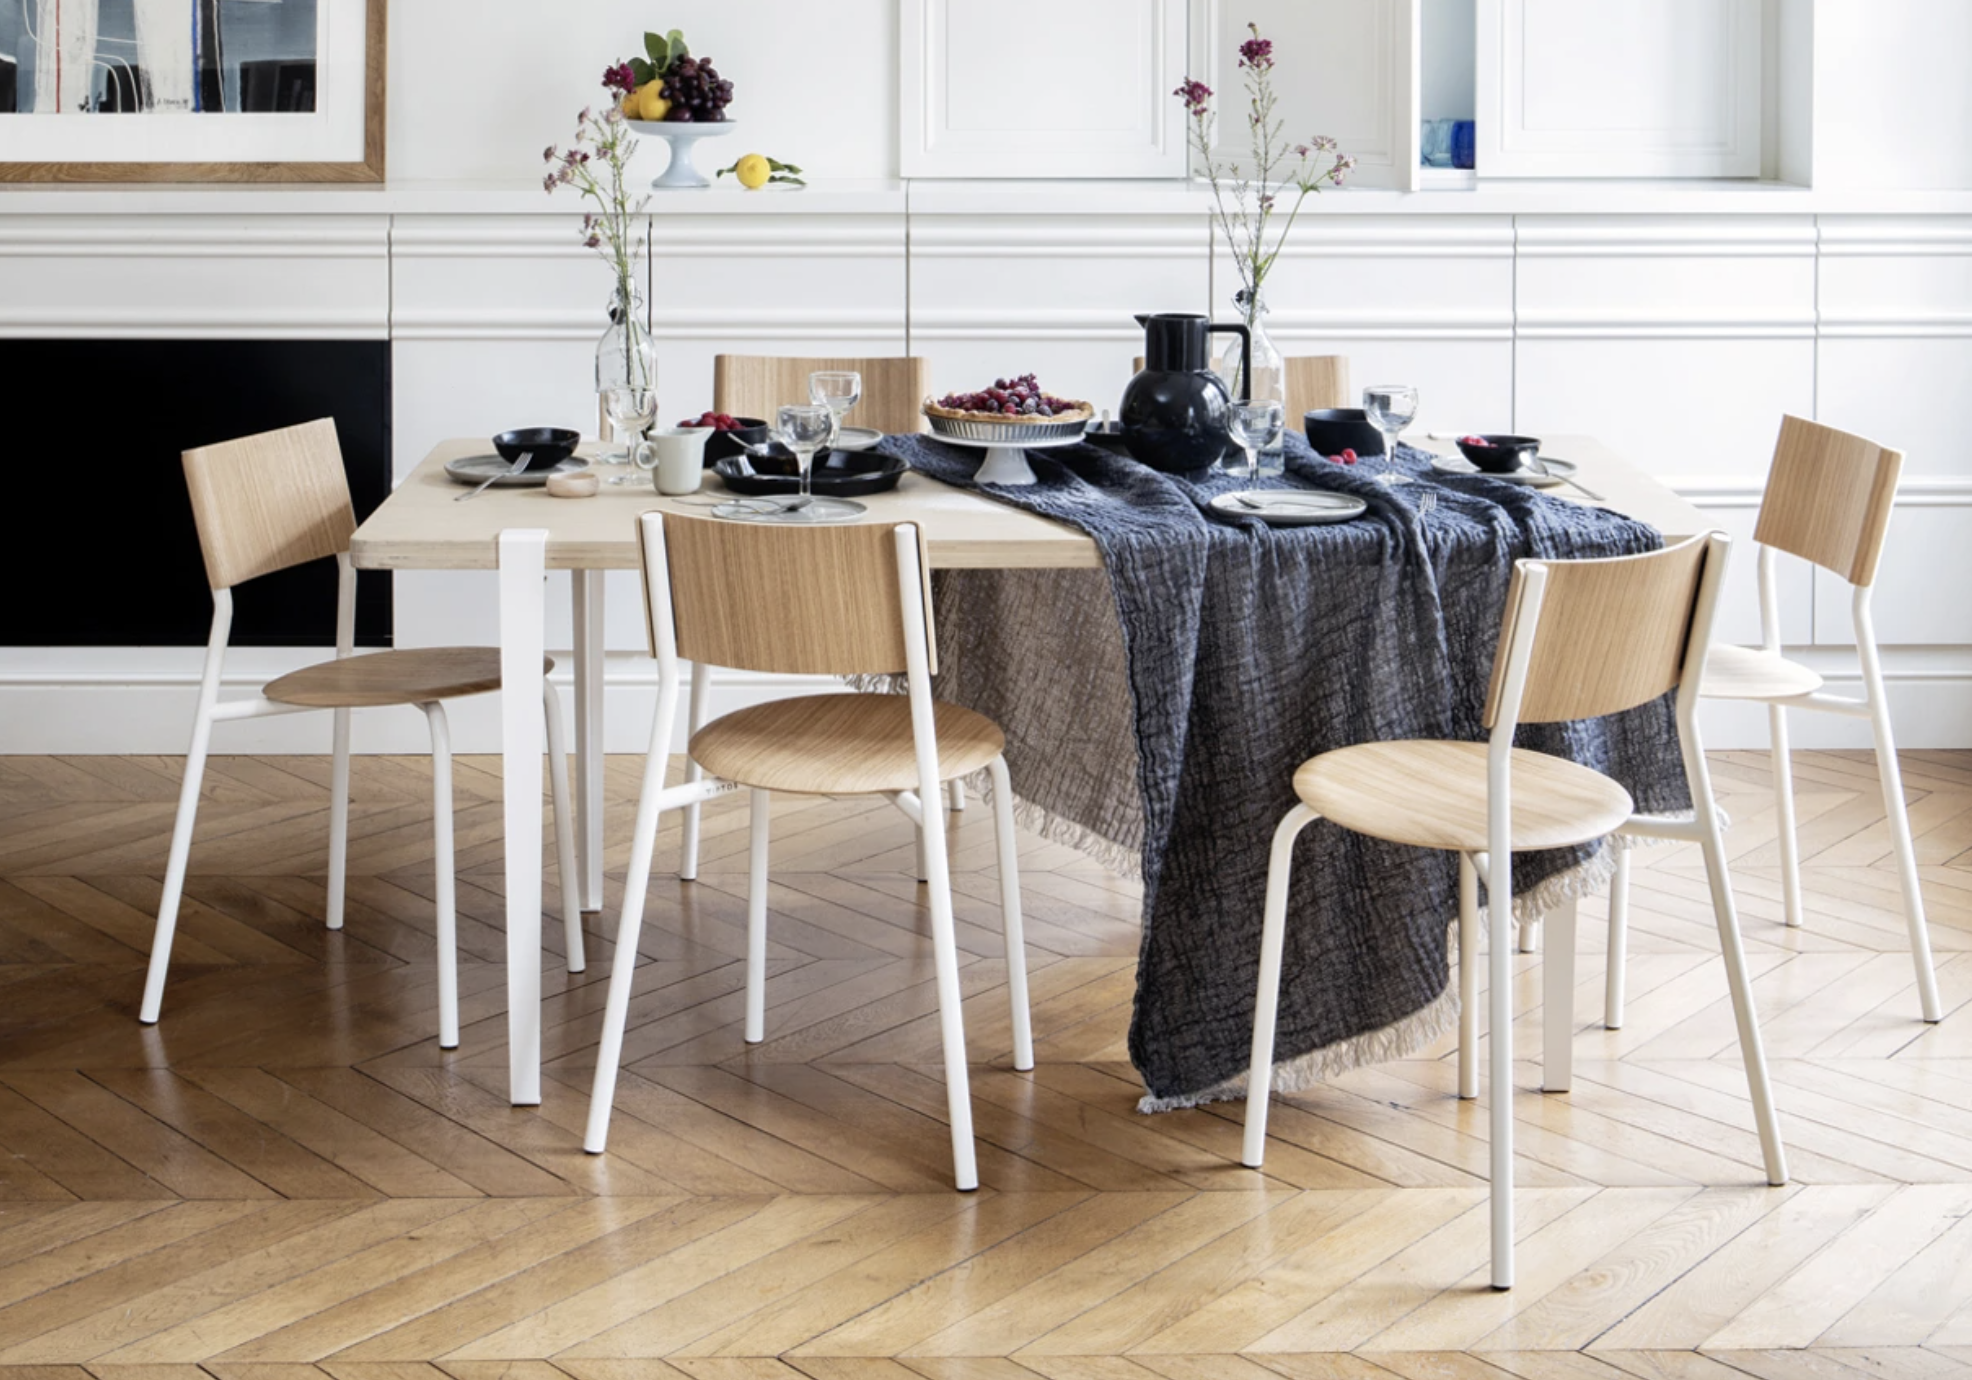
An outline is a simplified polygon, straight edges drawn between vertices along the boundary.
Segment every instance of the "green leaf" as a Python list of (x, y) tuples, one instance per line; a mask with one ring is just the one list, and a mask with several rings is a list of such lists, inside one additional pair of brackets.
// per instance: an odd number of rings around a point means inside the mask
[(806, 182), (801, 177), (778, 173), (770, 177), (769, 182), (775, 184), (785, 184), (801, 186), (807, 186)]
[(668, 66), (669, 58), (668, 45), (665, 39), (658, 34), (647, 32), (644, 36), (645, 49), (651, 62), (659, 72)]
[(656, 73), (651, 64), (641, 57), (633, 57), (629, 62), (634, 77), (639, 86), (655, 79)]
[(689, 54), (689, 50), (686, 44), (682, 30), (672, 29), (667, 36), (668, 56), (666, 67)]
[(795, 165), (770, 158), (767, 161), (772, 171), (779, 173), (801, 174), (804, 170)]

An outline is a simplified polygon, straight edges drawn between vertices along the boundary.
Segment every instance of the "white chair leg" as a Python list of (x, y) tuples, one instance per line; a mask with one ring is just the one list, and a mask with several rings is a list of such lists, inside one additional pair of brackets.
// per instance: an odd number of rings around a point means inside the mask
[(343, 928), (345, 907), (349, 810), (351, 713), (346, 708), (333, 711), (332, 777), (328, 873), (325, 918), (328, 929), (337, 930)]
[(1573, 1003), (1576, 969), (1577, 902), (1571, 897), (1547, 913), (1544, 926), (1546, 940), (1543, 953), (1543, 1092), (1567, 1093), (1572, 1083)]
[(1512, 975), (1514, 922), (1512, 911), (1511, 851), (1497, 829), (1488, 852), (1489, 976), (1488, 1009), (1489, 1171), (1491, 1194), (1491, 1251), (1493, 1288), (1511, 1289), (1514, 1273), (1513, 1205), (1514, 1201)]
[(956, 777), (947, 783), (949, 809), (954, 812), (963, 812), (967, 807), (967, 790), (963, 779)]
[(745, 970), (745, 1043), (756, 1044), (764, 1040), (767, 914), (768, 908), (771, 792), (757, 788), (750, 791), (750, 830), (746, 965)]
[(1608, 916), (1609, 920), (1605, 982), (1605, 1029), (1620, 1030), (1625, 1018), (1626, 990), (1626, 958), (1630, 870), (1632, 849), (1612, 839), (1609, 845), (1615, 850), (1614, 869), (1608, 896)]
[(1924, 1022), (1937, 1023), (1943, 1015), (1934, 967), (1914, 847), (1887, 706), (1884, 700), (1880, 683), (1870, 686), (1871, 716), (1880, 781), (1897, 861), (1908, 935)]
[[(979, 1187), (973, 1129), (954, 920), (942, 813), (935, 808), (923, 809), (934, 961), (956, 1187), (964, 1193)], [(920, 800), (937, 801), (937, 790), (920, 791)]]
[(1458, 974), (1460, 1009), (1459, 1026), (1459, 1098), (1469, 1100), (1478, 1096), (1478, 983), (1481, 932), (1477, 900), (1478, 871), (1471, 856), (1462, 852), (1459, 856), (1459, 893)]
[(920, 825), (916, 830), (915, 838), (916, 860), (916, 879), (920, 885), (929, 881), (929, 851), (924, 827)]
[(1786, 1183), (1788, 1174), (1754, 1002), (1728, 871), (1721, 828), (1708, 770), (1694, 726), (1685, 723), (1682, 727), (1687, 774), (1702, 835), (1701, 843), (1732, 1000), (1740, 1046), (1769, 1184), (1776, 1186)]
[(1785, 705), (1774, 703), (1768, 705), (1771, 765), (1776, 806), (1777, 832), (1785, 924), (1791, 927), (1802, 926), (1803, 916), (1796, 814), (1791, 768), (1791, 755)]
[(566, 747), (559, 696), (552, 683), (544, 678), (543, 687), (548, 774), (559, 886), (564, 927), (567, 971), (578, 974), (586, 970), (586, 955), (582, 928), (572, 803), (568, 792)]
[[(679, 880), (688, 881), (696, 880), (699, 854), (701, 806), (695, 803), (685, 807), (682, 824), (679, 871)], [(709, 672), (700, 664), (694, 662), (688, 701), (688, 741), (704, 726), (709, 690)], [(702, 768), (687, 755), (685, 782), (695, 783), (703, 778)]]
[(1518, 923), (1517, 950), (1523, 954), (1532, 954), (1540, 952), (1542, 947), (1542, 922), (1540, 918), (1531, 918)]
[(431, 741), (434, 814), (434, 846), (437, 971), (439, 998), (439, 1042), (442, 1049), (456, 1049), (460, 1042), (458, 1000), (453, 782), (447, 718), (442, 703), (432, 702), (421, 706), (427, 718)]
[(605, 1150), (636, 964), (644, 908), (650, 880), (659, 814), (659, 798), (664, 788), (675, 709), (675, 687), (661, 688), (643, 775), (601, 1033), (584, 1138), (584, 1151), (599, 1154)]
[(1248, 1076), (1248, 1085), (1241, 1160), (1246, 1167), (1259, 1168), (1263, 1165), (1278, 1007), (1278, 1000), (1293, 849), (1301, 831), (1320, 816), (1299, 803), (1283, 817), (1274, 834), (1270, 852)]
[[(1003, 757), (996, 757), (989, 768), (992, 787), (1013, 1042), (1014, 1069), (1026, 1072), (1034, 1067), (1023, 919), (1018, 874), (1017, 839), (1009, 774)], [(950, 784), (960, 786), (957, 778)]]
[(203, 704), (195, 722), (183, 779), (143, 995), (140, 1007), (140, 1022), (154, 1025), (159, 1018), (170, 954), (183, 891), (212, 726), (209, 714)]

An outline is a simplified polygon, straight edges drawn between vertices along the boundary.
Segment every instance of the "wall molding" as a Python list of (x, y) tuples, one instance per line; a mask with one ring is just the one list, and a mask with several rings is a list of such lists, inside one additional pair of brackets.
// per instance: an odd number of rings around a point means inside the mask
[(1817, 324), (1812, 314), (1753, 318), (1694, 319), (1680, 316), (1614, 315), (1523, 310), (1519, 313), (1515, 331), (1520, 339), (1539, 340), (1753, 340), (1794, 339), (1812, 341), (1817, 337)]
[(1085, 259), (1191, 257), (1210, 252), (1210, 225), (1204, 216), (1086, 218), (1053, 216), (1038, 224), (1032, 219), (1012, 223), (996, 218), (929, 215), (911, 217), (908, 252), (913, 260), (988, 257)]
[(1813, 216), (1685, 217), (1676, 220), (1631, 216), (1587, 217), (1548, 217), (1520, 215), (1514, 218), (1518, 254), (1532, 258), (1709, 257), (1814, 258), (1818, 250), (1818, 230)]
[(47, 217), (0, 218), (0, 258), (118, 258), (329, 259), (382, 260), (392, 253), (389, 217), (325, 217), (295, 220), (269, 216), (224, 222), (171, 217), (133, 222), (93, 219), (86, 222)]
[(1820, 320), (1819, 334), (1826, 339), (1939, 339), (1972, 338), (1972, 312), (1914, 314), (1903, 316), (1874, 315), (1868, 316), (1848, 316), (1824, 313)]
[(386, 308), (380, 303), (374, 308), (335, 308), (303, 302), (281, 307), (259, 308), (232, 305), (195, 308), (142, 306), (132, 304), (109, 308), (45, 307), (25, 310), (0, 307), (0, 336), (23, 338), (387, 340), (392, 334)]
[(1824, 215), (1818, 218), (1821, 254), (1832, 257), (1881, 257), (1972, 256), (1972, 217), (1891, 215), (1861, 217)]
[[(703, 340), (757, 341), (762, 339), (876, 341), (903, 346), (907, 321), (901, 309), (822, 310), (807, 312), (701, 308), (661, 308), (654, 315), (654, 329), (661, 335)], [(597, 341), (605, 324), (596, 310), (564, 309), (402, 309), (392, 315), (391, 337), (405, 341)]]

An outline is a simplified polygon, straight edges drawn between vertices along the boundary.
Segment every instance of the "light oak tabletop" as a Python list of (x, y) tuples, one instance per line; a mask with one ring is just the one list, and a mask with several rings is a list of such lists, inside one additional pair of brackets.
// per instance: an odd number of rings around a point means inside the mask
[[(713, 477), (699, 493), (681, 500), (661, 497), (646, 485), (609, 486), (593, 498), (557, 499), (539, 488), (492, 488), (466, 503), (454, 501), (464, 490), (443, 472), (447, 461), (489, 451), (485, 441), (457, 440), (440, 443), (355, 532), (350, 553), (357, 568), (409, 570), (496, 569), (498, 533), (510, 529), (546, 529), (546, 562), (550, 569), (634, 569), (639, 565), (633, 518), (655, 508), (703, 516), (707, 500), (727, 492)], [(1075, 529), (911, 472), (894, 491), (864, 498), (870, 522), (914, 521), (923, 527), (932, 568), (1092, 568), (1102, 564), (1094, 541)], [(1551, 437), (1543, 450), (1578, 463), (1581, 483), (1608, 506), (1652, 524), (1671, 540), (1708, 530), (1714, 525), (1684, 499), (1589, 437)], [(1550, 491), (1559, 497), (1587, 500), (1572, 486)], [(622, 470), (605, 465), (604, 479)]]

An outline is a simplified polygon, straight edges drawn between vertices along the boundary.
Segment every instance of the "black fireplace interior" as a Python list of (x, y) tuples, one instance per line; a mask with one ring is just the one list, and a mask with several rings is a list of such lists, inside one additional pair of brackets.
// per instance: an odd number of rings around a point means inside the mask
[[(35, 420), (38, 437), (16, 434), (11, 492), (26, 523), (0, 549), (0, 587), (10, 592), (0, 624), (0, 644), (13, 646), (202, 645), (208, 638), (212, 609), (180, 459), (182, 450), (329, 416), (335, 419), (358, 521), (380, 504), (390, 488), (390, 359), (385, 341), (0, 340), (0, 363), (16, 428)], [(336, 571), (331, 559), (265, 577), (236, 590), (232, 646), (333, 646)], [(391, 590), (387, 571), (359, 575), (357, 625), (358, 645), (388, 646), (391, 638)]]

